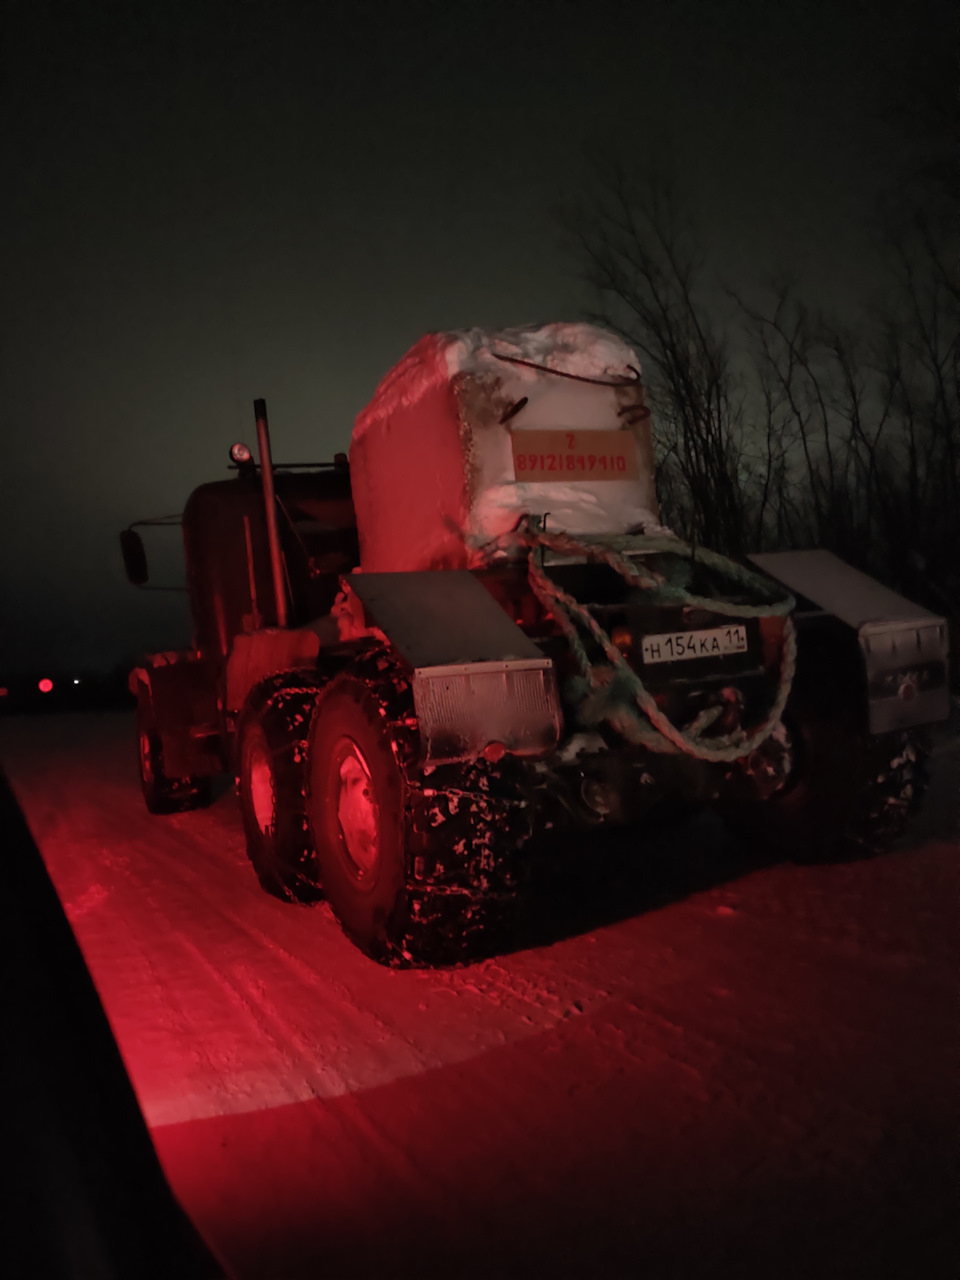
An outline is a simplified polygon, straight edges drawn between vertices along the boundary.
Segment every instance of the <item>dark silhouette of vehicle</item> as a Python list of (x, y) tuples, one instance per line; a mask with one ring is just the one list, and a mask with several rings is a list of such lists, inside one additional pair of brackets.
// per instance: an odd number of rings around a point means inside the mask
[(3, 1146), (6, 1176), (3, 1272), (11, 1280), (79, 1280), (97, 1276), (97, 1280), (213, 1280), (226, 1274), (173, 1196), (164, 1175), (96, 989), (37, 848), (6, 779), (0, 773), (0, 829), (6, 858), (0, 900), (4, 987), (4, 1057), (7, 1105), (4, 1109)]

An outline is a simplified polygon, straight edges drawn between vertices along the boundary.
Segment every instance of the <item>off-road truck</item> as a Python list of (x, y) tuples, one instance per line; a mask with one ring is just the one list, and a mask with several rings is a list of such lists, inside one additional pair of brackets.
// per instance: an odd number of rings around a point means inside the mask
[[(255, 402), (259, 460), (242, 444), (231, 449), (234, 477), (198, 486), (185, 505), (182, 527), (194, 636), (189, 650), (147, 656), (130, 675), (138, 706), (140, 772), (147, 808), (157, 813), (204, 804), (215, 774), (235, 777), (249, 857), (264, 888), (288, 900), (327, 899), (349, 936), (372, 957), (393, 964), (455, 961), (500, 943), (516, 904), (529, 851), (543, 830), (625, 824), (636, 830), (639, 857), (645, 825), (658, 808), (716, 804), (742, 837), (803, 858), (831, 856), (843, 845), (880, 850), (900, 837), (923, 789), (923, 750), (916, 730), (948, 714), (945, 624), (822, 550), (761, 555), (740, 563), (687, 543), (659, 523), (649, 417), (637, 357), (614, 335), (582, 324), (427, 335), (387, 376), (355, 425), (350, 455), (314, 468), (273, 465), (264, 402)], [(128, 576), (142, 585), (148, 576), (137, 522), (121, 535)]]

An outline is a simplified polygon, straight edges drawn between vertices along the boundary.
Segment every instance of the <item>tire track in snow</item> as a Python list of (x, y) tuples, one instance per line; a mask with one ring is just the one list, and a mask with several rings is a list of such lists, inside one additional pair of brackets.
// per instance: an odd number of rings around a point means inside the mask
[[(257, 970), (229, 959), (225, 964), (212, 960), (208, 948), (177, 926), (165, 892), (173, 879), (188, 890), (204, 889), (203, 875), (170, 858), (162, 843), (158, 851), (165, 860), (164, 874), (155, 885), (140, 884), (141, 894), (153, 915), (175, 926), (165, 939), (193, 961), (187, 967), (191, 985), (198, 993), (197, 972), (206, 974), (208, 989), (228, 997), (256, 1034), (244, 1040), (252, 1054), (260, 1060), (255, 1070), (239, 1068), (243, 1086), (236, 1088), (238, 1066), (227, 1064), (233, 1076), (221, 1105), (205, 1111), (207, 1115), (258, 1109), (317, 1096), (330, 1096), (423, 1070), (428, 1064), (410, 1040), (399, 1036), (376, 1013), (342, 997), (350, 993), (341, 984), (335, 993), (318, 972), (286, 951), (270, 936), (219, 900), (204, 896), (203, 926), (208, 927), (214, 918), (230, 927), (226, 933), (234, 944), (238, 934), (256, 943)], [(266, 993), (271, 984), (271, 969), (278, 958), (297, 979), (293, 1002), (298, 1009), (309, 1007), (311, 1027), (323, 1029), (324, 1039), (317, 1039), (301, 1030), (301, 1019), (291, 1020)], [(196, 1118), (196, 1110), (174, 1116), (167, 1105), (162, 1120)], [(305, 1063), (325, 1062), (320, 1071), (303, 1071)], [(353, 1057), (362, 1063), (351, 1072), (341, 1067)], [(216, 1071), (224, 1065), (207, 1053), (205, 1061)], [(250, 948), (232, 946), (232, 951), (250, 956)], [(303, 1000), (303, 987), (314, 996), (313, 1003)], [(377, 1052), (389, 1035), (388, 1053)], [(237, 1097), (247, 1094), (244, 1106), (236, 1106)], [(209, 994), (196, 1002), (208, 1008)], [(289, 984), (277, 982), (276, 987), (289, 989)], [(268, 1062), (280, 1064), (279, 1074)], [(154, 978), (160, 972), (152, 965)]]
[[(367, 1032), (371, 1023), (376, 1030), (384, 1034), (396, 1034), (396, 1027), (386, 1022), (373, 1009), (361, 1004), (346, 983), (323, 973), (291, 951), (272, 934), (267, 933), (249, 919), (230, 907), (221, 899), (213, 898), (206, 892), (209, 886), (202, 875), (174, 860), (167, 863), (168, 879), (172, 875), (190, 888), (200, 888), (204, 893), (209, 912), (230, 925), (232, 933), (241, 934), (257, 944), (264, 955), (281, 962), (300, 984), (307, 987), (331, 1009), (340, 1012), (347, 1010), (357, 1018), (356, 1031)], [(339, 929), (326, 906), (305, 908), (290, 904), (281, 908), (292, 915), (309, 913), (318, 923), (322, 919), (336, 941), (340, 941)], [(273, 905), (257, 887), (253, 894), (259, 905)], [(428, 1063), (420, 1059), (418, 1066), (423, 1068)], [(415, 1050), (413, 1043), (407, 1040), (410, 1050)]]

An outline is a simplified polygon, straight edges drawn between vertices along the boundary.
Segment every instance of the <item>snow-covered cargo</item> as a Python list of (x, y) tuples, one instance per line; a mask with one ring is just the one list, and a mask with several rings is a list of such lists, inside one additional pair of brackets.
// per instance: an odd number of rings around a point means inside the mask
[(620, 533), (635, 529), (659, 530), (651, 437), (637, 355), (614, 334), (584, 324), (553, 324), (492, 331), (477, 329), (430, 334), (420, 340), (381, 382), (370, 404), (357, 417), (349, 456), (363, 570), (372, 572), (477, 567), (491, 541), (512, 530), (526, 514), (546, 517), (549, 529), (577, 534)]

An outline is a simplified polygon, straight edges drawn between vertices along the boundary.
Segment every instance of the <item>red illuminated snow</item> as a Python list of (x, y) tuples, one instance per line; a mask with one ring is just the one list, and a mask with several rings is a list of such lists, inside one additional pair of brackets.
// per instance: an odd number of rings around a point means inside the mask
[(580, 883), (565, 895), (550, 876), (553, 940), (454, 972), (399, 972), (377, 967), (347, 944), (326, 907), (288, 907), (262, 894), (247, 863), (231, 793), (205, 812), (150, 819), (139, 802), (130, 719), (115, 715), (15, 719), (0, 723), (2, 756), (90, 965), (174, 1190), (200, 1228), (241, 1277), (385, 1276), (912, 1277), (924, 1280), (955, 1275), (957, 889), (956, 754), (941, 754), (933, 806), (911, 847), (877, 860), (824, 867), (744, 867), (709, 822), (650, 839), (645, 877), (628, 874), (624, 842), (611, 851), (590, 843), (565, 856)]

